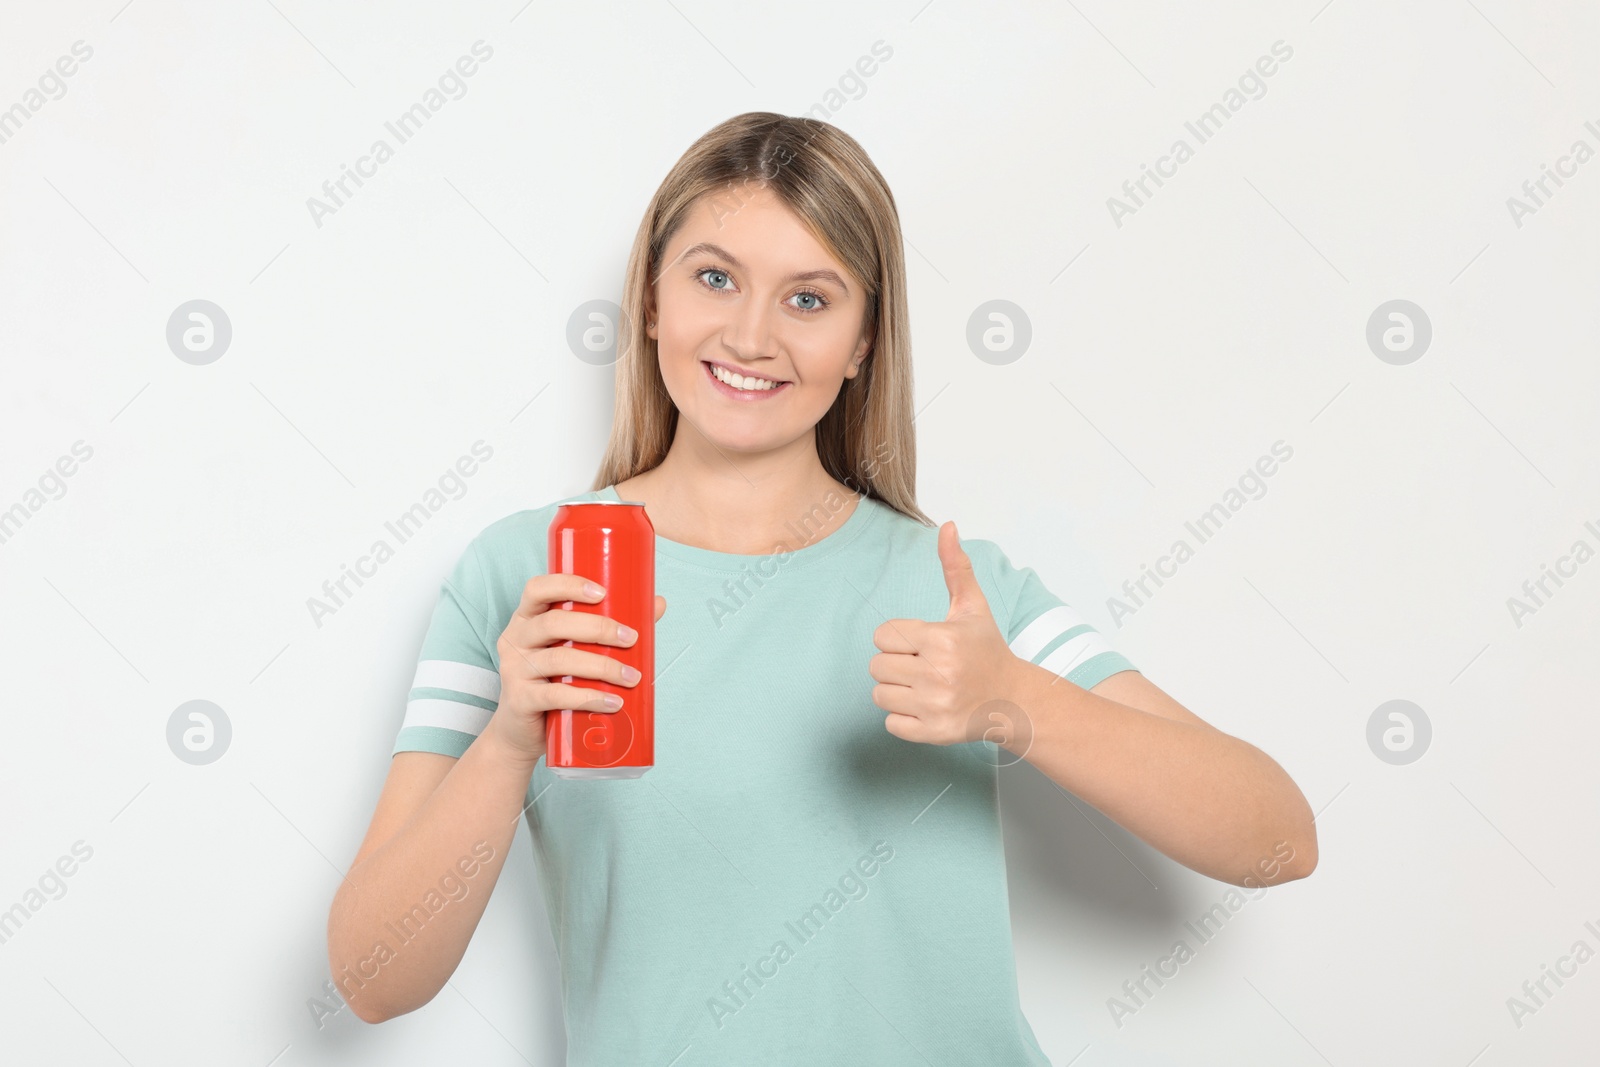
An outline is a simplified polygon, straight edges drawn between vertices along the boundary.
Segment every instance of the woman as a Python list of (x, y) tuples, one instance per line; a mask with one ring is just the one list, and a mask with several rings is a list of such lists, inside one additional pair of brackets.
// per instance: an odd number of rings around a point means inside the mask
[(996, 791), (998, 748), (1038, 769), (1177, 861), (1232, 884), (1266, 884), (1306, 876), (1317, 856), (1310, 809), (1291, 779), (1262, 751), (1212, 728), (1159, 690), (1044, 585), (986, 540), (959, 541), (953, 522), (935, 529), (914, 503), (913, 397), (901, 234), (891, 191), (855, 140), (819, 121), (750, 112), (714, 127), (677, 162), (649, 205), (629, 260), (613, 435), (592, 490), (569, 500), (641, 500), (657, 530), (657, 764), (640, 780), (558, 781), (543, 763), (545, 711), (608, 709), (582, 678), (633, 686), (616, 660), (562, 645), (568, 640), (628, 646), (635, 638), (604, 617), (550, 608), (602, 595), (580, 575), (546, 574), (545, 533), (559, 501), (494, 522), (469, 545), (440, 593), (379, 807), (329, 918), (334, 978), (358, 1017), (377, 1022), (415, 1009), (434, 997), (460, 960), (525, 813), (559, 957), (570, 1064), (1047, 1062), (1018, 1004)]

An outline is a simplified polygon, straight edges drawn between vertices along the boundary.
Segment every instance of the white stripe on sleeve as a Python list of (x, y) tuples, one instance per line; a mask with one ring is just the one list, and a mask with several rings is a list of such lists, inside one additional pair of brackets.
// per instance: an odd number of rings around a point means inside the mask
[(479, 735), (489, 722), (492, 712), (474, 705), (439, 699), (417, 699), (408, 702), (402, 728), (419, 727), (439, 727), (473, 735)]
[(1023, 659), (1031, 662), (1038, 653), (1060, 635), (1077, 626), (1085, 624), (1083, 618), (1069, 606), (1059, 605), (1046, 611), (1027, 625), (1009, 647), (1014, 654)]
[(418, 665), (412, 688), (424, 687), (445, 689), (491, 700), (499, 700), (501, 683), (499, 673), (470, 664), (446, 660), (421, 660)]
[(1094, 630), (1080, 634), (1067, 641), (1056, 649), (1041, 662), (1040, 666), (1059, 676), (1064, 676), (1094, 656), (1112, 650), (1110, 645), (1102, 635)]

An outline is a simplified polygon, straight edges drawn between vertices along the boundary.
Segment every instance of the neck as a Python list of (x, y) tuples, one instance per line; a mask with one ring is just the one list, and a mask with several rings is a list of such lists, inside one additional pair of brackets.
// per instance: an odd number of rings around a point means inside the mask
[(787, 448), (759, 454), (725, 451), (702, 439), (692, 444), (686, 440), (681, 427), (666, 457), (658, 466), (617, 486), (621, 498), (643, 502), (659, 537), (713, 551), (752, 555), (800, 549), (829, 535), (847, 520), (859, 503), (856, 494), (826, 473), (816, 452), (814, 437), (809, 435)]

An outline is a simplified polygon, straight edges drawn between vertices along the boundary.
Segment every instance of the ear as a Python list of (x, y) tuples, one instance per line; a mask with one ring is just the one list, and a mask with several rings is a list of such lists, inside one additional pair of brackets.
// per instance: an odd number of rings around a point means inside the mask
[(871, 348), (872, 342), (871, 337), (864, 337), (860, 342), (844, 374), (847, 379), (854, 378), (859, 372)]
[(658, 341), (658, 324), (654, 289), (652, 285), (647, 290), (644, 296), (644, 308), (647, 336)]

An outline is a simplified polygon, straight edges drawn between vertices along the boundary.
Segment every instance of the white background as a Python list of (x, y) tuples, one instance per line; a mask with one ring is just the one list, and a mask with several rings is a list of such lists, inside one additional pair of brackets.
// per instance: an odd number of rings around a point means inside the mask
[[(1506, 601), (1600, 522), (1596, 456), (1600, 161), (1590, 161), (1518, 226), (1506, 202), (1581, 139), (1600, 150), (1599, 15), (1579, 2), (1109, 4), (713, 4), (690, 0), (600, 5), (115, 1), (4, 6), (0, 108), (11, 107), (80, 39), (94, 54), (0, 149), (0, 509), (12, 507), (80, 439), (94, 454), (0, 548), (4, 714), (0, 909), (12, 906), (80, 839), (94, 854), (0, 950), (0, 1054), (7, 1062), (97, 1064), (559, 1063), (564, 1042), (555, 964), (525, 831), (462, 966), (434, 1003), (373, 1029), (345, 1010), (318, 1026), (328, 903), (371, 815), (438, 583), (469, 538), (494, 518), (588, 489), (611, 418), (612, 371), (573, 356), (565, 324), (583, 302), (619, 298), (624, 257), (648, 198), (679, 154), (713, 124), (747, 109), (805, 113), (880, 39), (894, 52), (831, 116), (870, 152), (895, 192), (908, 242), (923, 507), (1033, 567), (1155, 681), (1198, 714), (1279, 759), (1319, 813), (1320, 868), (1247, 904), (1135, 1015), (1115, 1024), (1107, 1002), (1228, 891), (1157, 853), (1023, 764), (1002, 773), (1022, 1004), (1054, 1064), (1575, 1064), (1592, 1045), (1600, 962), (1592, 960), (1518, 1027), (1506, 1001), (1600, 923), (1594, 686), (1600, 563), (1589, 562), (1518, 626)], [(480, 438), (495, 457), (320, 628), (305, 605)], [(494, 57), (341, 208), (316, 226), (306, 203), (481, 38)], [(1294, 455), (1142, 608), (1116, 626), (1106, 604), (1280, 439)], [(1294, 55), (1142, 208), (1116, 225), (1107, 205), (1280, 40)], [(234, 729), (223, 759), (191, 767), (167, 748), (167, 718), (193, 698), (220, 704)], [(214, 364), (182, 363), (165, 342), (168, 316), (194, 298), (223, 307), (234, 339)], [(1434, 728), (1425, 756), (1395, 767), (1367, 747), (1367, 719), (1388, 699), (1415, 701)], [(1434, 336), (1421, 359), (1392, 366), (1367, 347), (1367, 318), (1393, 298), (1421, 306)], [(966, 345), (968, 317), (995, 298), (1024, 309), (1033, 342), (1014, 363), (990, 365)]]

